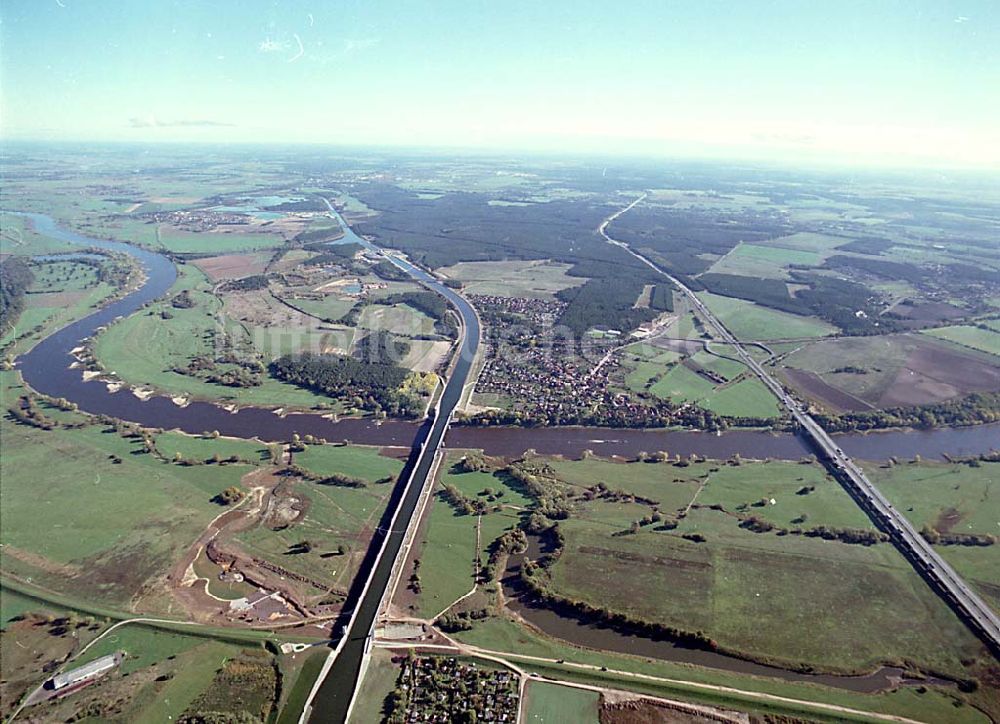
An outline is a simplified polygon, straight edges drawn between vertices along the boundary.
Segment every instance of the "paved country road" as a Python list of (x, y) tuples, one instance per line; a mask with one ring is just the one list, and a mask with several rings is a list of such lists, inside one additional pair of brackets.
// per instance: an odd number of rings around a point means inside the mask
[(853, 460), (845, 454), (828, 433), (816, 422), (803, 405), (785, 390), (744, 347), (688, 286), (625, 243), (612, 238), (607, 231), (609, 224), (645, 199), (645, 193), (609, 217), (599, 226), (599, 233), (610, 243), (622, 248), (673, 283), (688, 299), (696, 310), (749, 368), (781, 402), (807, 435), (838, 478), (877, 524), (891, 534), (895, 544), (979, 637), (988, 644), (995, 655), (1000, 654), (1000, 618), (933, 549), (907, 518), (896, 510)]

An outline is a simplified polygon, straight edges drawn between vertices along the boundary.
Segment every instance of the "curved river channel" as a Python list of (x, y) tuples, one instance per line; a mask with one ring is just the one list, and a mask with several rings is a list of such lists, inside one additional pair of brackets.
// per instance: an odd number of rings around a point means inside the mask
[[(39, 233), (62, 241), (130, 254), (143, 266), (147, 279), (138, 290), (45, 338), (16, 362), (27, 384), (41, 393), (72, 400), (85, 412), (106, 415), (152, 427), (198, 433), (209, 428), (229, 436), (274, 441), (289, 440), (295, 433), (358, 443), (411, 447), (411, 455), (381, 522), (377, 533), (360, 568), (371, 576), (359, 575), (348, 596), (343, 617), (334, 629), (345, 634), (338, 657), (313, 698), (311, 721), (343, 721), (357, 680), (366, 642), (407, 526), (436, 451), (447, 434), (450, 446), (480, 448), (492, 455), (516, 456), (531, 448), (541, 453), (577, 456), (588, 448), (600, 455), (632, 456), (643, 450), (727, 458), (737, 453), (746, 458), (798, 458), (811, 451), (796, 435), (734, 430), (720, 435), (696, 432), (586, 428), (448, 428), (448, 421), (459, 400), (479, 343), (479, 319), (467, 301), (423, 270), (393, 255), (392, 262), (451, 301), (461, 316), (467, 330), (452, 373), (434, 415), (423, 423), (396, 421), (378, 423), (365, 419), (332, 420), (315, 411), (282, 415), (260, 407), (244, 407), (232, 412), (210, 402), (192, 401), (183, 408), (160, 394), (142, 401), (126, 388), (113, 392), (101, 381), (84, 382), (80, 369), (71, 369), (72, 351), (106, 325), (167, 293), (178, 275), (172, 261), (165, 256), (124, 243), (90, 238), (61, 226), (44, 214), (26, 213)], [(1000, 445), (1000, 425), (926, 431), (838, 435), (845, 452), (862, 459), (979, 454)], [(519, 608), (523, 615), (545, 631), (584, 644), (612, 650), (634, 651), (638, 640), (624, 636), (622, 641), (607, 640), (613, 633), (604, 631), (597, 637), (551, 613)], [(883, 670), (868, 677), (812, 676), (763, 667), (769, 675), (862, 690), (883, 688), (895, 671)], [(653, 657), (685, 661), (750, 673), (756, 665), (726, 656), (705, 657), (676, 647), (658, 646), (640, 652)], [(331, 213), (345, 229), (345, 237), (336, 243), (355, 242), (377, 253), (382, 250), (354, 233), (340, 215), (331, 208)]]

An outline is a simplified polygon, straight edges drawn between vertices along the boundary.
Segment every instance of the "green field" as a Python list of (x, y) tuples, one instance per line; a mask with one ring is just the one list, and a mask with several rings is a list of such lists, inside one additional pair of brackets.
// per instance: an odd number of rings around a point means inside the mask
[(923, 333), (947, 340), (968, 347), (995, 355), (1000, 355), (1000, 332), (989, 329), (982, 329), (972, 326), (953, 326), (927, 330)]
[(561, 724), (566, 721), (581, 724), (599, 724), (599, 703), (600, 697), (597, 692), (538, 681), (530, 681), (525, 690), (525, 701), (520, 705), (528, 707), (524, 721), (534, 724)]
[[(978, 467), (956, 464), (924, 462), (895, 465), (891, 467), (869, 465), (865, 467), (870, 477), (899, 510), (903, 511), (917, 528), (930, 527), (944, 533), (986, 535), (1000, 535), (1000, 463), (983, 463)], [(996, 609), (1000, 607), (1000, 544), (985, 546), (938, 545), (934, 549), (958, 570)]]
[(395, 478), (402, 469), (403, 463), (399, 458), (381, 454), (380, 448), (362, 445), (348, 445), (328, 444), (326, 445), (308, 445), (303, 452), (295, 453), (295, 463), (320, 476), (328, 476), (338, 472), (373, 483), (387, 477)]
[[(369, 664), (358, 690), (351, 716), (348, 720), (349, 724), (367, 724), (383, 721), (384, 715), (383, 707), (385, 700), (395, 688), (400, 668), (391, 662), (392, 653), (384, 650), (373, 649)], [(289, 724), (297, 720), (289, 719)]]
[(786, 247), (769, 246), (741, 243), (712, 266), (709, 271), (713, 273), (731, 274), (747, 276), (783, 279), (788, 278), (787, 267), (792, 264), (814, 267), (821, 265), (826, 255), (816, 251), (803, 249), (801, 240), (796, 239)]
[[(278, 530), (262, 524), (236, 534), (236, 539), (247, 552), (259, 558), (279, 562), (282, 567), (343, 591), (347, 589), (358, 570), (372, 535), (384, 512), (393, 486), (388, 482), (361, 488), (350, 488), (304, 481), (295, 484), (294, 496), (308, 501), (309, 507), (304, 517), (291, 526)], [(302, 540), (308, 540), (313, 550), (307, 553), (296, 553), (295, 548)], [(316, 589), (311, 593), (322, 594), (325, 589)], [(339, 546), (344, 546), (345, 553), (339, 553)]]
[[(779, 535), (779, 530), (808, 530), (817, 526), (872, 531), (872, 525), (844, 491), (814, 463), (747, 463), (737, 466), (706, 462), (680, 467), (665, 463), (614, 463), (588, 460), (552, 463), (562, 480), (590, 486), (596, 480), (656, 502), (599, 499), (575, 502), (570, 518), (559, 523), (567, 548), (550, 570), (553, 590), (566, 597), (687, 630), (704, 630), (724, 648), (767, 660), (841, 671), (867, 671), (880, 663), (907, 660), (919, 666), (960, 676), (966, 671), (959, 659), (979, 656), (979, 644), (890, 544), (858, 545), (792, 533)], [(648, 517), (656, 509), (677, 526), (646, 525), (628, 535), (631, 522)], [(752, 532), (739, 524), (751, 516), (777, 527), (769, 532)], [(841, 613), (852, 610), (851, 628), (842, 627)], [(684, 535), (703, 536), (705, 542), (685, 539)]]
[[(121, 712), (122, 720), (151, 723), (175, 720), (209, 687), (216, 672), (228, 660), (240, 654), (240, 646), (197, 637), (163, 631), (135, 624), (121, 627), (106, 635), (71, 664), (76, 666), (114, 652), (124, 652), (125, 659), (119, 670), (109, 675), (107, 682), (94, 689), (94, 695), (105, 700), (112, 700), (112, 694), (125, 697)], [(72, 705), (71, 701), (54, 706), (44, 705), (36, 710), (54, 713)]]
[[(296, 482), (293, 494), (296, 499), (309, 502), (305, 516), (294, 525), (278, 530), (263, 524), (238, 533), (236, 538), (249, 553), (271, 561), (281, 561), (282, 567), (341, 589), (346, 589), (356, 573), (367, 548), (367, 543), (383, 514), (396, 477), (403, 467), (400, 460), (380, 455), (378, 447), (309, 446), (307, 452), (295, 454), (296, 464), (321, 477), (338, 473), (368, 481), (366, 487), (348, 487), (302, 480)], [(308, 540), (313, 548), (309, 553), (290, 553), (302, 540)], [(338, 553), (340, 546), (344, 546), (345, 553)]]
[(261, 233), (219, 233), (215, 232), (207, 233), (186, 232), (161, 225), (156, 230), (156, 240), (161, 248), (177, 253), (201, 253), (224, 254), (282, 247), (286, 242), (282, 235)]
[(840, 236), (835, 236), (809, 232), (798, 232), (790, 235), (761, 242), (764, 246), (782, 249), (796, 250), (819, 253), (824, 257), (830, 252), (838, 247), (850, 242), (850, 239)]
[[(482, 516), (460, 514), (436, 493), (429, 504), (421, 539), (422, 545), (419, 554), (421, 565), (419, 571), (422, 591), (419, 597), (418, 615), (425, 617), (436, 616), (457, 599), (470, 591), (474, 583), (475, 562), (478, 556), (481, 565), (486, 563), (488, 546), (504, 532), (517, 526), (520, 519), (519, 508), (523, 508), (529, 501), (501, 479), (487, 472), (455, 473), (450, 468), (459, 455), (451, 453), (442, 464), (436, 489), (445, 484), (455, 486), (466, 496), (476, 498), (483, 489), (503, 490), (504, 494), (500, 500), (505, 507), (500, 512), (491, 512)], [(481, 526), (479, 533), (480, 546), (477, 551), (477, 524)]]
[[(220, 302), (210, 291), (210, 287), (202, 272), (192, 265), (181, 265), (178, 280), (168, 295), (168, 301), (155, 303), (112, 325), (98, 336), (94, 349), (96, 355), (108, 372), (113, 372), (124, 382), (134, 385), (147, 386), (171, 395), (226, 401), (239, 404), (284, 407), (313, 407), (319, 405), (335, 407), (336, 403), (330, 398), (293, 385), (280, 382), (264, 373), (261, 386), (252, 387), (235, 387), (225, 386), (173, 371), (174, 367), (185, 367), (195, 357), (213, 358), (215, 354), (213, 343), (220, 331), (216, 316), (220, 309)], [(186, 289), (196, 304), (190, 308), (177, 308), (172, 306), (169, 299)], [(171, 316), (167, 320), (162, 317), (164, 310)]]
[(21, 354), (44, 337), (69, 323), (86, 315), (114, 293), (115, 289), (108, 283), (98, 281), (94, 268), (87, 265), (66, 261), (54, 260), (32, 264), (32, 270), (35, 278), (25, 297), (25, 308), (17, 320), (15, 327), (0, 336), (0, 346), (16, 341), (7, 352), (10, 354)]
[(328, 295), (321, 300), (303, 299), (294, 299), (288, 300), (291, 304), (307, 313), (325, 320), (339, 320), (355, 306), (357, 300), (349, 297), (340, 298), (334, 295)]
[(439, 269), (439, 273), (449, 278), (462, 281), (467, 294), (550, 299), (559, 291), (580, 285), (583, 279), (566, 275), (571, 265), (550, 261), (529, 261), (510, 260), (483, 262), (464, 262)]
[(0, 254), (24, 255), (49, 254), (75, 250), (79, 246), (54, 239), (40, 234), (33, 229), (29, 219), (15, 214), (0, 212)]
[(799, 316), (767, 308), (748, 301), (699, 291), (698, 295), (706, 305), (734, 335), (742, 341), (753, 340), (765, 341), (770, 340), (829, 336), (837, 332), (835, 327), (814, 317)]
[[(241, 465), (184, 467), (166, 464), (147, 454), (135, 454), (140, 448), (139, 442), (103, 432), (100, 426), (71, 430), (43, 431), (4, 420), (0, 422), (4, 443), (2, 472), (4, 484), (0, 490), (0, 537), (5, 547), (2, 569), (66, 594), (116, 606), (126, 604), (150, 577), (163, 572), (185, 546), (189, 545), (220, 510), (210, 499), (227, 486), (238, 485), (241, 476), (251, 468)], [(112, 465), (107, 460), (114, 455), (122, 462)]]
[[(666, 372), (657, 378), (655, 383), (648, 387), (649, 392), (656, 396), (676, 403), (692, 402), (722, 415), (767, 418), (777, 417), (780, 413), (776, 399), (756, 377), (749, 377), (733, 383), (720, 385), (682, 364), (673, 364)], [(740, 363), (711, 356), (705, 353), (698, 353), (692, 359), (703, 363), (702, 367), (713, 370), (726, 377), (734, 372), (738, 375), (743, 367)], [(636, 382), (654, 370), (654, 363), (645, 362), (628, 378)]]
[[(915, 392), (919, 396), (924, 389), (935, 390), (944, 398), (981, 388), (973, 386), (983, 373), (985, 366), (995, 366), (996, 358), (928, 335), (912, 333), (819, 340), (803, 345), (780, 362), (780, 366), (815, 373), (826, 383), (872, 405), (879, 406), (883, 398), (906, 399)], [(860, 368), (860, 373), (850, 368)]]
[(368, 304), (363, 307), (358, 324), (359, 328), (377, 331), (387, 331), (403, 337), (411, 336), (428, 335), (434, 333), (434, 320), (423, 313), (405, 304), (388, 305), (376, 304)]

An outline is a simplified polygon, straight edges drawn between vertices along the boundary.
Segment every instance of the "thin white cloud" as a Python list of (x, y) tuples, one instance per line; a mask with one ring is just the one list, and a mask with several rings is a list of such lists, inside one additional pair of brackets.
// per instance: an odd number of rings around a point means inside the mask
[(294, 38), (298, 46), (298, 51), (293, 57), (289, 58), (287, 62), (291, 63), (299, 59), (304, 53), (304, 48), (301, 40), (297, 34), (293, 34), (293, 38)]
[(259, 52), (266, 53), (271, 53), (283, 51), (286, 47), (284, 43), (271, 39), (269, 37), (259, 43), (258, 48)]
[(380, 42), (380, 38), (350, 38), (344, 41), (342, 54), (347, 55), (368, 49), (376, 45)]
[(152, 128), (175, 127), (232, 127), (236, 124), (204, 119), (193, 119), (161, 120), (152, 115), (148, 115), (143, 117), (133, 117), (129, 119), (129, 126), (132, 128)]

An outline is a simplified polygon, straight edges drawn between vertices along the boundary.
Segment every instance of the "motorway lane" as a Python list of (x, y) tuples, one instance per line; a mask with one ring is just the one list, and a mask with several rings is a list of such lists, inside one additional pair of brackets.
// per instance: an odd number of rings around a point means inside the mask
[(862, 471), (840, 448), (832, 438), (808, 413), (806, 409), (746, 351), (740, 342), (687, 286), (647, 258), (631, 249), (626, 243), (614, 239), (606, 232), (609, 224), (648, 197), (645, 193), (627, 206), (608, 217), (598, 229), (606, 241), (622, 248), (673, 283), (688, 299), (699, 313), (715, 330), (724, 342), (730, 344), (740, 358), (783, 404), (852, 491), (876, 523), (889, 530), (897, 545), (925, 577), (933, 581), (945, 599), (977, 634), (990, 646), (995, 655), (1000, 652), (1000, 618), (933, 549), (907, 518), (898, 512)]

